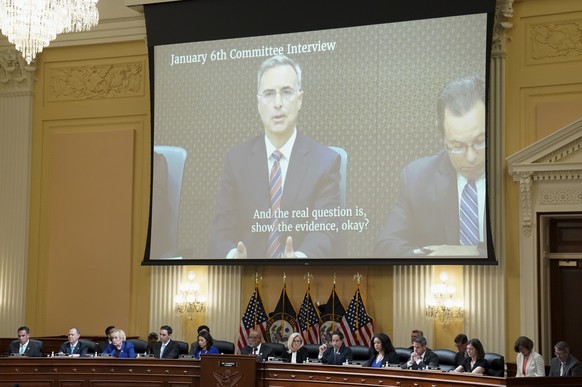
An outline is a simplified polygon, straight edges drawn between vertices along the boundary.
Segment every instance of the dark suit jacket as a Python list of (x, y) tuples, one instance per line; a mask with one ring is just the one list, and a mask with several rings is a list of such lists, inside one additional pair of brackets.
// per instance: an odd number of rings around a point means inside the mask
[[(309, 356), (308, 349), (303, 346), (302, 345), (297, 352), (296, 361), (296, 363), (303, 363), (308, 360)], [(283, 351), (281, 357), (284, 362), (291, 362), (292, 354), (287, 351)]]
[[(230, 150), (225, 157), (224, 169), (216, 202), (215, 217), (211, 228), (210, 256), (223, 259), (240, 240), (246, 245), (248, 258), (266, 258), (269, 232), (252, 232), (252, 227), (257, 222), (261, 225), (271, 224), (269, 219), (253, 219), (255, 212), (270, 210), (270, 192), (264, 133)], [(336, 152), (310, 138), (297, 133), (285, 181), (281, 204), (281, 211), (289, 210), (289, 217), (284, 220), (287, 225), (305, 224), (307, 218), (291, 218), (291, 211), (296, 210), (332, 209), (340, 206), (340, 157)], [(340, 232), (330, 231), (296, 231), (281, 233), (282, 244), (288, 236), (292, 236), (294, 250), (303, 252), (309, 257), (332, 257), (345, 255), (340, 223), (338, 225)], [(338, 218), (320, 218), (317, 222), (339, 222)]]
[[(83, 342), (79, 341), (78, 341), (76, 345), (72, 354), (81, 356), (85, 356), (88, 352), (88, 348)], [(60, 347), (59, 352), (65, 354), (71, 354), (70, 350), (70, 346), (69, 342), (64, 342)]]
[[(29, 340), (29, 341), (24, 353), (24, 356), (31, 357), (42, 357), (42, 347), (40, 343), (36, 341)], [(10, 354), (19, 354), (20, 348), (20, 344), (18, 340), (13, 340), (10, 345)]]
[(416, 160), (407, 165), (402, 172), (399, 197), (391, 210), (379, 235), (374, 251), (374, 257), (415, 257), (413, 251), (423, 246), (447, 244), (452, 245), (459, 245), (460, 236), (459, 227), (459, 211), (457, 181), (457, 173), (450, 161), (447, 151), (442, 151), (435, 155)]
[(408, 365), (408, 361), (402, 365), (402, 368), (409, 369), (425, 369), (429, 367), (433, 367), (435, 368), (439, 367), (439, 361), (438, 357), (431, 349), (427, 348), (424, 355), (423, 360), (419, 363), (413, 362), (412, 365)]
[(321, 361), (325, 364), (340, 365), (346, 362), (351, 362), (353, 358), (352, 356), (352, 352), (350, 348), (342, 345), (339, 350), (339, 354), (334, 356), (334, 347), (329, 347), (323, 354)]
[[(569, 355), (564, 367), (564, 376), (582, 376), (582, 365), (573, 355)], [(560, 362), (557, 357), (553, 357), (551, 361), (550, 371), (548, 376), (560, 376)]]
[[(179, 358), (179, 349), (178, 344), (174, 341), (170, 339), (170, 340), (166, 346), (162, 355), (162, 358), (167, 359), (175, 359)], [(153, 349), (153, 353), (155, 358), (160, 358), (160, 353), (162, 345), (162, 341), (159, 341), (154, 344)]]
[[(270, 357), (274, 357), (276, 356), (275, 352), (273, 348), (267, 344), (263, 343), (262, 342), (259, 348), (259, 354), (256, 356), (260, 356), (264, 362), (265, 361)], [(247, 345), (247, 346), (243, 347), (240, 354), (247, 355), (253, 354), (253, 349), (252, 347)]]
[[(394, 364), (398, 365), (400, 364), (400, 360), (398, 354), (393, 350), (384, 355), (381, 364), (382, 367), (386, 366), (386, 364)], [(370, 367), (372, 363), (375, 359), (377, 355), (373, 350), (371, 355), (370, 358), (365, 365), (366, 367)]]
[(462, 365), (466, 357), (468, 357), (466, 354), (466, 352), (457, 352), (454, 359), (455, 367), (457, 367), (460, 365)]

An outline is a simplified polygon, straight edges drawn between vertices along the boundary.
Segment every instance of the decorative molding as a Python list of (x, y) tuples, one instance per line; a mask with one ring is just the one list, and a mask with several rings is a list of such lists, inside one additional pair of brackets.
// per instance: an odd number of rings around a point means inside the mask
[(513, 23), (509, 20), (513, 18), (513, 0), (497, 0), (495, 15), (495, 21), (493, 30), (492, 47), (492, 56), (505, 56), (505, 46), (506, 38), (505, 34), (507, 30), (513, 27)]
[(556, 176), (560, 174), (569, 179), (579, 173), (582, 169), (582, 162), (579, 161), (582, 148), (582, 118), (530, 145), (507, 158), (508, 171), (513, 177), (515, 181), (519, 181), (521, 174), (525, 173), (534, 175), (538, 180), (543, 179), (538, 176)]
[(537, 202), (541, 205), (578, 205), (582, 204), (582, 189), (565, 189), (545, 189), (539, 190), (537, 197), (538, 198)]
[(145, 67), (143, 62), (108, 64), (68, 67), (58, 68), (54, 67), (50, 69), (47, 75), (48, 92), (47, 101), (52, 102), (58, 101), (91, 99), (112, 98), (134, 96), (140, 96), (144, 94), (145, 80)]
[(533, 61), (554, 62), (576, 60), (582, 57), (582, 19), (557, 22), (555, 21), (544, 23), (532, 24), (528, 26), (527, 35), (529, 39), (529, 47), (528, 51)]
[(19, 92), (32, 93), (34, 74), (36, 70), (36, 67), (34, 62), (29, 66), (19, 53), (13, 48), (0, 49), (0, 91), (2, 94), (7, 93)]
[(533, 180), (538, 181), (566, 180), (582, 180), (582, 166), (577, 170), (570, 170), (550, 171), (546, 171), (539, 173), (539, 172), (533, 175)]
[(561, 160), (567, 156), (572, 154), (582, 149), (582, 137), (581, 137), (559, 148), (554, 151), (547, 154), (537, 160), (533, 161), (536, 163), (553, 163), (557, 162)]
[(532, 181), (531, 174), (523, 174), (520, 178), (520, 198), (522, 213), (521, 217), (522, 219), (522, 226), (524, 234), (527, 238), (531, 235), (532, 227), (532, 210), (531, 199)]

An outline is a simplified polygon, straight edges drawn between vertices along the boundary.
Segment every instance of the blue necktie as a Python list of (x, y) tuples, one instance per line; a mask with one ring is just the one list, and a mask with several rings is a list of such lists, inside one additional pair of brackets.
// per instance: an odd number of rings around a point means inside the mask
[(477, 245), (480, 239), (479, 234), (478, 199), (477, 191), (475, 181), (468, 181), (463, 190), (461, 197), (459, 217), (460, 215), (460, 245)]
[(267, 245), (268, 248), (266, 257), (277, 258), (281, 256), (281, 243), (278, 229), (279, 219), (275, 217), (275, 213), (280, 207), (282, 195), (282, 179), (281, 170), (279, 162), (283, 155), (279, 150), (275, 150), (271, 156), (274, 160), (270, 175), (271, 216), (271, 225), (272, 229), (270, 233)]

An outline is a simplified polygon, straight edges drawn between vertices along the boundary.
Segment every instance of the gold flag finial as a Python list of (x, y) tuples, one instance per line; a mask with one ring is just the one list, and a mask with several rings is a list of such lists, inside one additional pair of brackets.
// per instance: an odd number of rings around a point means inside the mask
[(353, 280), (354, 279), (356, 280), (358, 285), (360, 285), (361, 279), (364, 277), (358, 272), (353, 276)]
[(313, 274), (312, 274), (308, 272), (304, 277), (304, 279), (306, 279), (308, 285), (310, 285), (310, 283), (313, 278)]

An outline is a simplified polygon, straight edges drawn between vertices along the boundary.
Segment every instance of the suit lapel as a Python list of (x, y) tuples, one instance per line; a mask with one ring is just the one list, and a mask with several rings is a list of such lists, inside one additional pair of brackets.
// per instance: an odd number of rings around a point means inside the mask
[[(249, 158), (249, 175), (248, 175), (250, 191), (247, 192), (251, 196), (247, 202), (249, 203), (253, 203), (252, 207), (253, 209), (270, 208), (270, 202), (269, 177), (268, 164), (266, 158), (266, 149), (263, 136), (258, 136), (257, 139), (252, 146)], [(264, 186), (264, 190), (260, 188)], [(265, 207), (265, 203), (267, 203), (267, 207)]]
[(287, 209), (288, 207), (288, 203), (292, 204), (297, 202), (297, 198), (303, 185), (303, 181), (306, 175), (306, 171), (309, 171), (309, 156), (310, 150), (305, 146), (304, 137), (298, 133), (294, 144), (286, 176), (281, 205), (281, 207)]

